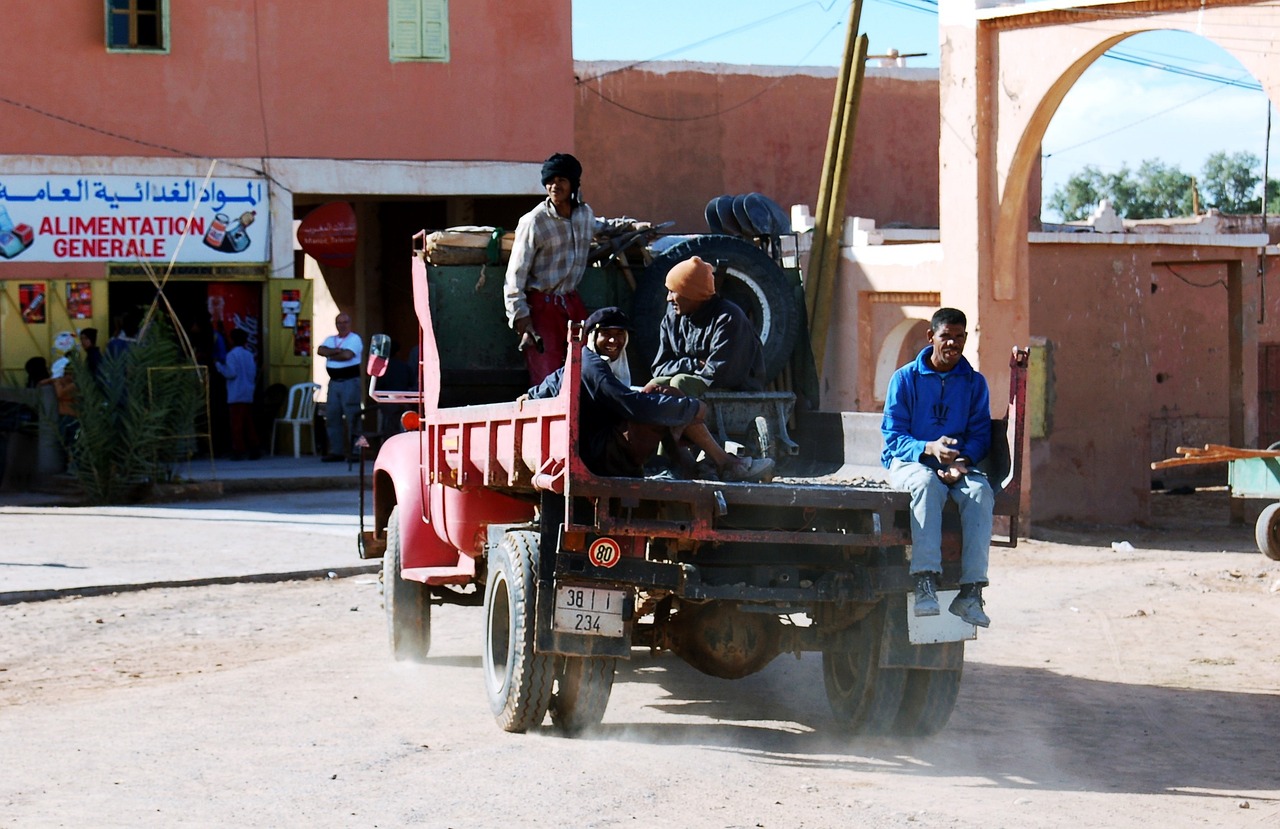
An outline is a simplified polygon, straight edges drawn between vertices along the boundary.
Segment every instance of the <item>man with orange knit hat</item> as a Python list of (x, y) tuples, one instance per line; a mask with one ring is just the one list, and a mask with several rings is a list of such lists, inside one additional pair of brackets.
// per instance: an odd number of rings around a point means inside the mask
[(766, 382), (761, 342), (754, 328), (742, 308), (716, 293), (713, 266), (696, 256), (673, 265), (666, 277), (668, 309), (660, 325), (659, 348), (652, 367), (653, 385), (674, 388), (689, 396), (699, 397), (709, 389), (720, 391), (762, 391)]

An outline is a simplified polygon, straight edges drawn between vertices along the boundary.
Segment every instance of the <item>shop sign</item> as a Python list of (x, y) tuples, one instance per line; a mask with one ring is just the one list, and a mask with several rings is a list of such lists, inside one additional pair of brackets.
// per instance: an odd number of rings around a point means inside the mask
[(265, 262), (269, 260), (267, 187), (264, 179), (175, 177), (0, 175), (0, 259), (31, 262), (170, 261), (177, 251), (177, 262)]
[(298, 241), (304, 252), (322, 264), (348, 268), (354, 261), (357, 236), (355, 211), (347, 202), (330, 202), (313, 210), (300, 222), (297, 233)]

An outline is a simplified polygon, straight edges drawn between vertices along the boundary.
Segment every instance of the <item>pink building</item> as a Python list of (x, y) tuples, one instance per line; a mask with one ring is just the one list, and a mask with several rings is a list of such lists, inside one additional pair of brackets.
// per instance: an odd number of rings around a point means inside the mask
[(295, 221), (326, 201), (352, 202), (357, 216), (357, 247), (351, 267), (325, 267), (323, 284), (338, 307), (352, 311), (359, 331), (380, 323), (388, 290), (378, 275), (388, 260), (406, 261), (410, 229), (483, 221), (510, 225), (539, 192), (538, 167), (549, 152), (573, 147), (574, 107), (569, 0), (514, 4), (483, 0), (392, 0), (379, 4), (323, 4), (291, 0), (256, 5), (220, 0), (199, 3), (49, 0), (24, 10), (22, 24), (0, 31), (8, 100), (0, 130), (0, 366), (3, 384), (21, 384), (25, 359), (50, 355), (58, 332), (94, 327), (105, 341), (113, 320), (151, 302), (157, 293), (145, 271), (173, 272), (164, 290), (185, 323), (212, 313), (215, 324), (247, 326), (262, 342), (269, 380), (290, 383), (310, 376), (311, 346), (333, 321), (281, 314), (281, 303), (307, 299), (315, 280), (304, 280), (295, 246)]

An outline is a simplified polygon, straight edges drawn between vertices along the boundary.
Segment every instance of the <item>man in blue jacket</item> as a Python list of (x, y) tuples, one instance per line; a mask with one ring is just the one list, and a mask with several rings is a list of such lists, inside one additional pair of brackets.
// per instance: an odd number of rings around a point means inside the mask
[(984, 474), (974, 467), (985, 458), (991, 445), (989, 391), (985, 380), (962, 355), (967, 335), (965, 313), (953, 308), (942, 308), (933, 315), (927, 337), (929, 344), (912, 362), (896, 371), (889, 384), (882, 427), (885, 446), (881, 456), (892, 486), (911, 494), (912, 553), (910, 571), (915, 579), (915, 616), (934, 616), (940, 613), (936, 590), (942, 569), (941, 545), (942, 511), (948, 497), (959, 506), (963, 535), (960, 592), (948, 610), (970, 624), (987, 627), (991, 621), (983, 610), (982, 588), (986, 585), (995, 493)]

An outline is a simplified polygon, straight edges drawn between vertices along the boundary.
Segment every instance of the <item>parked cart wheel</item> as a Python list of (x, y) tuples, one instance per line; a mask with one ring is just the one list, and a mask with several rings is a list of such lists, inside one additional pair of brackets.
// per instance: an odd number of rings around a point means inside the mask
[(1262, 511), (1255, 525), (1255, 539), (1259, 550), (1269, 559), (1280, 561), (1280, 501), (1269, 505)]
[(926, 736), (934, 734), (944, 728), (955, 706), (961, 683), (962, 670), (934, 670), (910, 669), (907, 674), (902, 703), (893, 726), (893, 733), (904, 736)]
[(484, 603), (486, 620), (483, 665), (486, 689), (491, 708), (499, 725), (506, 731), (521, 733), (540, 725), (546, 715), (552, 694), (555, 675), (555, 657), (535, 653), (536, 574), (539, 556), (539, 535), (531, 531), (510, 531), (490, 556)]
[(615, 675), (616, 659), (612, 657), (582, 657), (566, 656), (560, 658), (556, 675), (556, 688), (550, 706), (552, 722), (570, 736), (600, 724), (608, 704)]
[(383, 603), (386, 614), (389, 643), (393, 657), (398, 661), (424, 662), (429, 651), (431, 636), (431, 624), (429, 588), (424, 584), (401, 578), (402, 554), (398, 505), (391, 512), (387, 528), (387, 542), (383, 558), (382, 585)]

